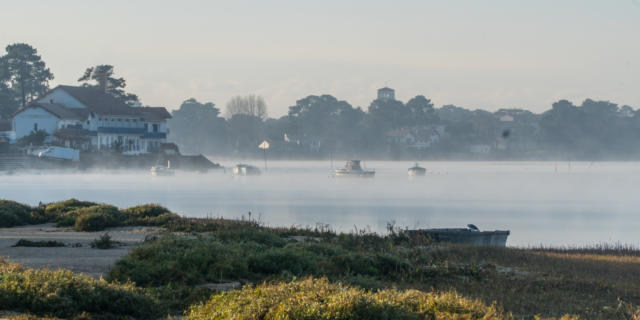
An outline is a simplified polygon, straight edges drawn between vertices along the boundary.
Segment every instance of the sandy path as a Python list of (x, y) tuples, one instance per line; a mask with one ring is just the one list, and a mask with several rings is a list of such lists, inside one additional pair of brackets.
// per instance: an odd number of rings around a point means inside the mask
[[(113, 228), (107, 230), (114, 240), (126, 244), (123, 246), (106, 250), (92, 249), (89, 244), (93, 240), (105, 232), (76, 232), (67, 228), (56, 228), (54, 224), (37, 225), (11, 228), (0, 228), (0, 257), (5, 257), (12, 261), (34, 268), (62, 268), (86, 274), (98, 278), (106, 274), (111, 266), (131, 249), (142, 242), (147, 235), (158, 233), (159, 228), (143, 227), (135, 227)], [(81, 243), (82, 247), (62, 247), (46, 248), (12, 247), (19, 239), (36, 240), (53, 240), (62, 242), (68, 245)]]

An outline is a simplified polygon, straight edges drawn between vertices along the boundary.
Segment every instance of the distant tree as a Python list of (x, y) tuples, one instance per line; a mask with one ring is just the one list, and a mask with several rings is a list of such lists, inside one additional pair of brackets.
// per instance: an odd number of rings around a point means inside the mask
[(226, 109), (226, 116), (229, 118), (240, 114), (252, 116), (259, 118), (261, 120), (265, 120), (267, 117), (267, 106), (265, 100), (260, 96), (255, 95), (251, 95), (243, 96), (236, 96), (231, 99), (227, 104)]
[(636, 112), (631, 106), (625, 105), (621, 107), (619, 111), (621, 116), (627, 117), (631, 117), (635, 116)]
[(16, 94), (8, 85), (9, 77), (8, 70), (6, 64), (1, 63), (1, 57), (0, 60), (0, 119), (7, 119), (19, 108), (19, 104), (16, 98)]
[(0, 119), (6, 119), (10, 118), (13, 113), (19, 108), (19, 104), (17, 101), (15, 92), (8, 87), (4, 82), (0, 82)]
[(376, 130), (386, 130), (403, 127), (407, 126), (411, 124), (411, 112), (401, 101), (395, 100), (391, 100), (375, 99), (370, 105), (368, 111), (374, 127), (379, 128)]
[(0, 69), (4, 74), (6, 81), (5, 88), (0, 88), (3, 91), (9, 88), (18, 96), (20, 102), (23, 106), (35, 99), (47, 91), (49, 87), (49, 83), (54, 77), (44, 62), (38, 54), (36, 49), (25, 43), (19, 43), (6, 46), (6, 54), (0, 58)]
[(356, 145), (358, 145), (357, 141), (360, 137), (361, 123), (365, 115), (361, 109), (352, 107), (348, 102), (337, 99), (330, 95), (323, 95), (319, 96), (311, 95), (305, 98), (298, 100), (294, 106), (289, 107), (288, 117), (289, 121), (289, 126), (287, 130), (288, 135), (295, 136), (299, 139), (305, 138), (316, 143), (320, 143), (325, 153), (337, 151), (343, 146), (348, 146), (352, 151)]
[(227, 144), (227, 124), (224, 119), (220, 117), (220, 110), (211, 102), (202, 103), (193, 98), (184, 101), (178, 109), (172, 112), (172, 117), (168, 122), (170, 130), (170, 140), (175, 143), (188, 152), (213, 153), (224, 151)]
[(407, 102), (406, 106), (409, 110), (411, 117), (412, 122), (416, 125), (421, 125), (432, 124), (438, 122), (438, 117), (435, 113), (435, 110), (433, 104), (430, 99), (428, 99), (421, 95), (418, 95)]
[(82, 77), (78, 79), (78, 82), (82, 82), (84, 86), (96, 87), (105, 92), (110, 94), (128, 104), (139, 102), (138, 96), (134, 94), (125, 92), (126, 83), (125, 79), (121, 77), (119, 78), (113, 77), (114, 71), (114, 67), (110, 65), (98, 65), (96, 66), (87, 68)]
[(240, 113), (241, 114), (235, 114), (227, 121), (229, 128), (230, 138), (234, 151), (235, 152), (252, 153), (258, 150), (257, 147), (262, 139), (264, 138), (263, 133), (264, 125), (263, 121), (259, 117), (252, 115)]
[(472, 111), (464, 108), (453, 105), (445, 105), (440, 108), (436, 109), (435, 113), (438, 118), (446, 123), (452, 123), (464, 121), (469, 120), (473, 115)]

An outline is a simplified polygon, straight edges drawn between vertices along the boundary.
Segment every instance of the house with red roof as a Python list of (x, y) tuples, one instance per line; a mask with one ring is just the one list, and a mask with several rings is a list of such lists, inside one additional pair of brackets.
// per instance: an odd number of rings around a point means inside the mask
[(157, 151), (161, 149), (162, 144), (166, 142), (168, 132), (167, 121), (171, 116), (164, 107), (133, 107), (106, 93), (96, 88), (90, 87), (62, 86), (53, 89), (34, 102), (18, 110), (13, 116), (13, 126), (16, 140), (41, 130), (49, 134), (53, 140), (65, 146), (86, 150), (110, 150), (117, 149), (126, 154), (139, 154)]

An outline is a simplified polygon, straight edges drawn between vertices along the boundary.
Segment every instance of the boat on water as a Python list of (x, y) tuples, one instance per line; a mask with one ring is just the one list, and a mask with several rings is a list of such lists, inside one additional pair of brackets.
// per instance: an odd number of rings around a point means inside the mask
[(375, 177), (375, 170), (367, 170), (362, 168), (360, 164), (361, 160), (350, 160), (346, 162), (346, 163), (344, 168), (334, 170), (333, 175), (335, 177)]
[(408, 175), (411, 176), (424, 176), (426, 173), (426, 169), (422, 167), (420, 167), (418, 163), (414, 163), (416, 164), (412, 167), (408, 169)]
[(239, 176), (251, 176), (260, 175), (261, 173), (260, 169), (254, 166), (253, 166), (246, 164), (237, 164), (233, 169), (233, 174)]
[(170, 168), (170, 164), (166, 165), (168, 166), (156, 165), (158, 166), (152, 166), (150, 170), (151, 175), (156, 176), (171, 176), (175, 174), (174, 170)]
[(429, 236), (434, 242), (438, 243), (442, 242), (483, 246), (505, 247), (507, 239), (510, 234), (510, 230), (480, 231), (474, 224), (470, 224), (465, 228), (444, 228), (426, 229), (408, 230), (408, 234), (417, 234)]
[(153, 176), (169, 176), (174, 175), (174, 171), (171, 169), (167, 167), (163, 166), (155, 166), (151, 167), (150, 171)]

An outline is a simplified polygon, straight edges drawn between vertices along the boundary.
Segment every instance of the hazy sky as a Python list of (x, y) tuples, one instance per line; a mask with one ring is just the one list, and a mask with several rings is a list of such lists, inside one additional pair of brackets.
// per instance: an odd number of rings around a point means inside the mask
[(537, 0), (347, 1), (276, 1), (86, 1), (0, 1), (0, 46), (24, 41), (36, 47), (55, 76), (54, 84), (74, 84), (88, 65), (113, 64), (118, 75), (127, 79), (128, 90), (139, 95), (144, 104), (165, 106), (172, 109), (191, 96), (223, 107), (231, 96), (252, 93), (263, 95), (268, 103), (271, 117), (283, 115), (296, 100), (311, 94), (330, 94), (366, 109), (378, 88), (386, 85), (395, 88), (398, 99), (405, 101), (420, 93), (431, 98), (437, 106), (448, 104), (492, 110), (515, 107), (541, 111), (549, 108), (552, 102), (564, 98), (579, 102), (588, 97), (640, 107), (640, 0)]

